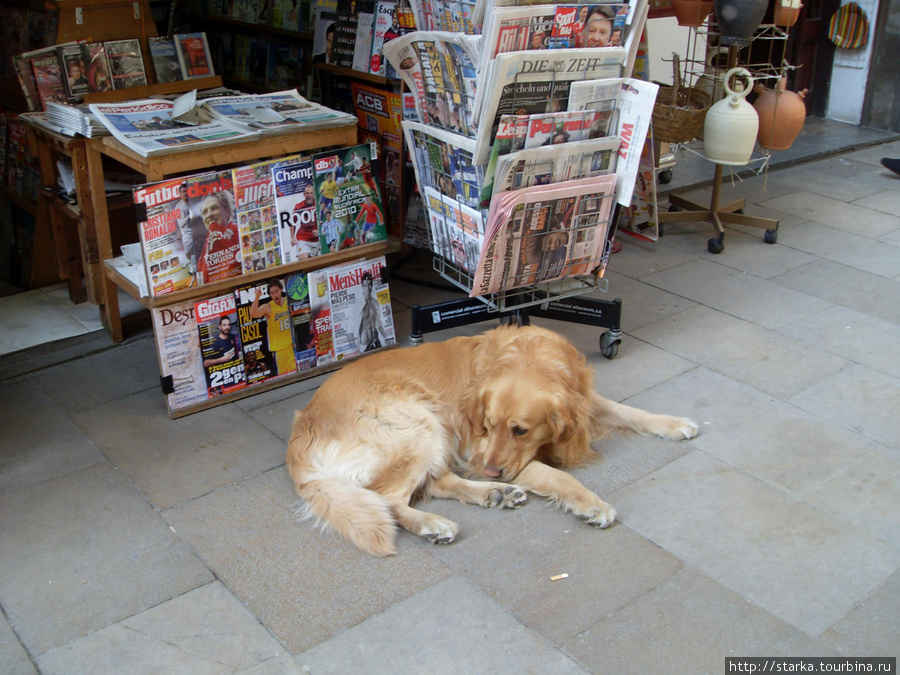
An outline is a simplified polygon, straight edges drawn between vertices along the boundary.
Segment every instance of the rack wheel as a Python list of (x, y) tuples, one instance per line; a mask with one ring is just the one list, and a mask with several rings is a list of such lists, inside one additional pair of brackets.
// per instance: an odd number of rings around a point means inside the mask
[(675, 204), (670, 204), (668, 207), (668, 212), (672, 213), (674, 212), (678, 212), (683, 210), (681, 207)]
[(672, 181), (673, 174), (670, 169), (666, 169), (659, 172), (658, 177), (658, 181), (662, 184), (667, 184)]
[(768, 244), (773, 244), (777, 243), (777, 226), (776, 229), (767, 229), (764, 234), (764, 242)]
[(605, 331), (600, 338), (599, 343), (601, 354), (606, 358), (611, 360), (617, 356), (619, 346), (621, 339), (610, 334), (610, 331)]
[(724, 242), (719, 238), (712, 238), (708, 240), (707, 245), (708, 251), (713, 254), (717, 254), (721, 253), (724, 249)]
[(665, 232), (664, 225), (663, 223), (658, 223), (657, 225), (658, 233), (658, 237), (663, 237)]

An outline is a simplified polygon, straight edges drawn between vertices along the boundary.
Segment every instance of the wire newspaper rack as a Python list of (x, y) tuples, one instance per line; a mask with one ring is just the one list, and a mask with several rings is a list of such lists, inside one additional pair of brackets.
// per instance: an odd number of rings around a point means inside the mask
[[(497, 318), (528, 324), (532, 315), (609, 328), (600, 338), (601, 353), (608, 358), (616, 356), (621, 338), (621, 302), (581, 297), (591, 293), (607, 291), (607, 281), (602, 278), (610, 253), (619, 210), (614, 187), (606, 191), (518, 204), (509, 220), (499, 225), (506, 228), (504, 274), (501, 290), (476, 294), (478, 262), (488, 245), (485, 229), (499, 205), (495, 198), (487, 209), (484, 168), (475, 165), (471, 151), (431, 137), (412, 134), (410, 143), (419, 159), (416, 172), (429, 220), (428, 235), (435, 270), (440, 276), (471, 296), (467, 299), (412, 307), (411, 342), (422, 343), (425, 333)], [(617, 128), (618, 112), (614, 99), (589, 101), (582, 111), (565, 113), (565, 100), (558, 94), (555, 73), (550, 73), (550, 93), (539, 110), (533, 102), (519, 101), (515, 95), (506, 102), (516, 129), (503, 154), (520, 150), (555, 146), (568, 141), (604, 137)], [(507, 176), (511, 190), (554, 184), (553, 175), (554, 160), (536, 155), (532, 161), (518, 161)], [(578, 177), (615, 172), (615, 148), (602, 153), (584, 155), (569, 163), (567, 174)], [(558, 89), (568, 96), (568, 85)], [(446, 100), (451, 100), (455, 92), (447, 92)]]

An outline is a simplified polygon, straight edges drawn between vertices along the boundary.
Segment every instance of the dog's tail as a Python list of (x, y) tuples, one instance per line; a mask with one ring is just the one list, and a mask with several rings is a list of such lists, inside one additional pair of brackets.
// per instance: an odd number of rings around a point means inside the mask
[(330, 528), (365, 552), (378, 556), (392, 555), (396, 552), (394, 541), (397, 528), (388, 502), (379, 494), (354, 483), (337, 478), (321, 478), (298, 485), (297, 492), (306, 502), (302, 513), (304, 517), (316, 517), (319, 525)]

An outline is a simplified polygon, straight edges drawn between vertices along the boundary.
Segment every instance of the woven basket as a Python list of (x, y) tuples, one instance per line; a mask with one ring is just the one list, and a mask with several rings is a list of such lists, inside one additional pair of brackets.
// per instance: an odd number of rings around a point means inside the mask
[(711, 104), (709, 94), (694, 88), (684, 87), (681, 78), (679, 57), (675, 54), (673, 64), (674, 77), (672, 86), (660, 86), (652, 114), (654, 140), (671, 143), (684, 143), (698, 136), (702, 131), (706, 114)]

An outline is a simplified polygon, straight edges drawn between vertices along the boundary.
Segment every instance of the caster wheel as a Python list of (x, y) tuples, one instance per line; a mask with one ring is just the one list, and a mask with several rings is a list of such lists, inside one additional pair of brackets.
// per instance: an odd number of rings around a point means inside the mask
[(672, 213), (682, 211), (683, 209), (675, 204), (670, 204), (668, 208), (668, 212)]
[(709, 252), (715, 254), (721, 253), (724, 249), (724, 245), (723, 241), (718, 238), (713, 238), (708, 240), (707, 247)]
[(601, 335), (599, 343), (601, 354), (606, 358), (611, 360), (617, 356), (619, 344), (621, 340), (610, 336), (610, 332), (605, 332)]
[(662, 223), (658, 223), (657, 227), (658, 231), (658, 237), (663, 237), (664, 233), (664, 224)]
[(775, 229), (767, 229), (764, 234), (764, 242), (768, 244), (773, 244), (777, 243), (777, 228)]
[(662, 184), (668, 184), (672, 179), (673, 175), (671, 170), (664, 170), (658, 173), (658, 181)]

